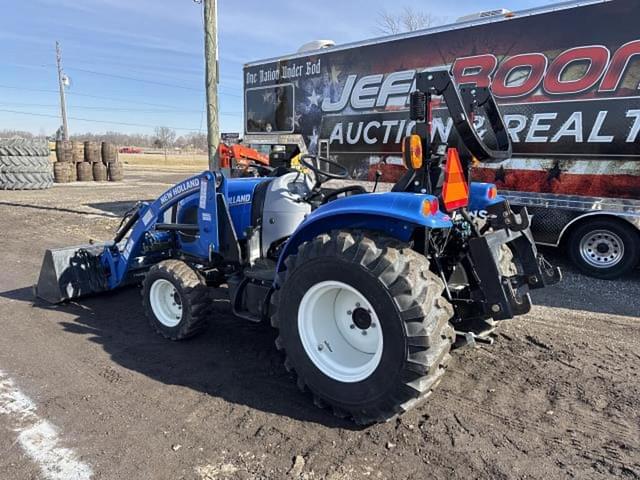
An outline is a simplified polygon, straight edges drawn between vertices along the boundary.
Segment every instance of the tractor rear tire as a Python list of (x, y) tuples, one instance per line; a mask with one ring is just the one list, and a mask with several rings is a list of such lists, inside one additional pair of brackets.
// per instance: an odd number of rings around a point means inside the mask
[(441, 280), (429, 270), (428, 260), (401, 242), (372, 233), (343, 231), (323, 234), (301, 245), (297, 253), (286, 258), (286, 269), (278, 275), (279, 288), (272, 296), (272, 325), (280, 331), (275, 345), (285, 353), (285, 368), (296, 373), (299, 389), (310, 389), (316, 405), (330, 407), (336, 416), (353, 418), (358, 424), (367, 424), (389, 420), (413, 407), (429, 395), (440, 381), (449, 361), (454, 332), (448, 321), (453, 313), (452, 306), (442, 297), (444, 286)]
[(187, 264), (178, 260), (165, 260), (153, 266), (147, 273), (143, 282), (141, 291), (144, 311), (152, 327), (162, 336), (173, 341), (183, 340), (194, 336), (204, 331), (208, 326), (211, 309), (210, 291), (201, 275)]

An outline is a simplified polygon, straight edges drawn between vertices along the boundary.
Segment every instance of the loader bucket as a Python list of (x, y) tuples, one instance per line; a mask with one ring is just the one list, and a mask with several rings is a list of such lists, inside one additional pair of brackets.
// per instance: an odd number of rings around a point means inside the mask
[(55, 304), (75, 298), (108, 290), (107, 279), (100, 263), (100, 256), (107, 244), (92, 244), (86, 245), (46, 250), (35, 292), (36, 296), (48, 302)]

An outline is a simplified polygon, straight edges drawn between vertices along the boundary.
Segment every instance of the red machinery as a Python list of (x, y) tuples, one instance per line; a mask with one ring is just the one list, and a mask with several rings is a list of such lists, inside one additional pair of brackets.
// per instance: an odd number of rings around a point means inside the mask
[(233, 172), (232, 176), (253, 176), (260, 173), (261, 167), (269, 167), (269, 159), (267, 155), (263, 154), (252, 148), (239, 144), (228, 145), (224, 143), (220, 143), (218, 147), (218, 153), (221, 168), (229, 168)]

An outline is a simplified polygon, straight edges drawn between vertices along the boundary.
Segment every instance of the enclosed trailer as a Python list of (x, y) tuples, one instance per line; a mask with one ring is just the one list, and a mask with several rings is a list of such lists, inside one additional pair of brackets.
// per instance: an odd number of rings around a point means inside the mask
[[(286, 145), (289, 157), (303, 151), (334, 159), (348, 167), (354, 180), (372, 180), (380, 170), (383, 181), (394, 182), (403, 171), (400, 156), (402, 138), (415, 128), (406, 115), (410, 92), (415, 89), (416, 71), (449, 65), (458, 85), (492, 86), (513, 143), (514, 157), (504, 163), (474, 166), (473, 179), (496, 184), (513, 205), (526, 206), (533, 215), (533, 232), (538, 243), (555, 246), (566, 244), (570, 256), (583, 271), (608, 279), (636, 268), (640, 255), (640, 23), (640, 3), (636, 0), (593, 0), (558, 4), (520, 12), (500, 10), (436, 28), (338, 46), (326, 41), (316, 43), (318, 49), (247, 64), (244, 69), (245, 105), (245, 144)], [(452, 120), (436, 104), (432, 120), (434, 141), (446, 143), (455, 132)], [(476, 130), (483, 136), (486, 119), (480, 116), (475, 119)]]

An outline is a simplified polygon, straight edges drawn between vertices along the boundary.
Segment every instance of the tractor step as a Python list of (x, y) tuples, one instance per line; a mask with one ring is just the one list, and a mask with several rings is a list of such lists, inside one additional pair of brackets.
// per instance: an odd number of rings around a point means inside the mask
[(244, 269), (244, 276), (249, 279), (256, 280), (263, 282), (267, 282), (270, 284), (275, 279), (276, 262), (272, 260), (262, 258), (264, 259), (258, 259), (251, 267)]

